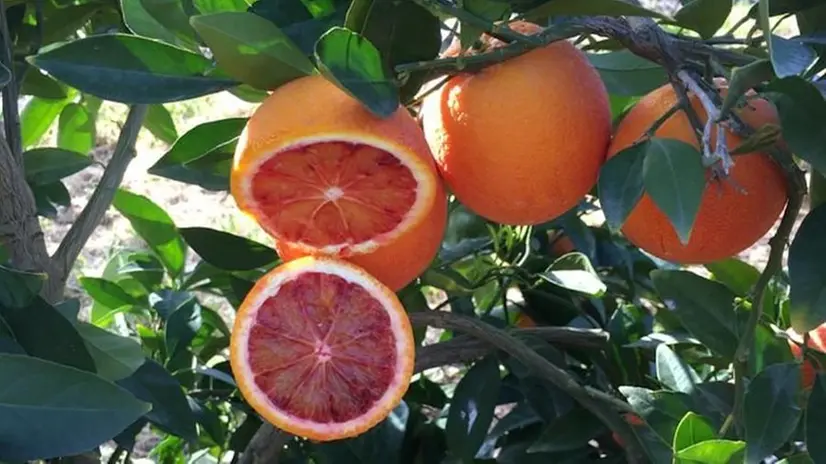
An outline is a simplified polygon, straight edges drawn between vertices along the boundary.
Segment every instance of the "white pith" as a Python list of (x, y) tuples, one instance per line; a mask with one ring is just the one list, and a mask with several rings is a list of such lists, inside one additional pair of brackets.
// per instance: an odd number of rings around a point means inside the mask
[[(307, 249), (317, 249), (326, 254), (337, 255), (346, 249), (350, 255), (366, 253), (375, 249), (382, 241), (391, 240), (411, 226), (414, 221), (420, 220), (419, 216), (433, 200), (435, 193), (435, 187), (431, 178), (425, 174), (428, 168), (415, 154), (401, 151), (397, 145), (392, 145), (378, 138), (361, 135), (347, 134), (327, 134), (329, 135), (302, 138), (292, 143), (279, 147), (250, 164), (246, 169), (251, 173), (256, 173), (262, 165), (282, 153), (309, 145), (326, 142), (337, 142), (359, 144), (370, 146), (390, 154), (400, 161), (409, 171), (417, 182), (416, 198), (410, 209), (399, 224), (391, 231), (377, 236), (373, 239), (351, 244), (344, 243), (330, 244), (320, 248), (304, 242), (293, 242), (297, 246)], [(244, 176), (240, 186), (244, 197), (250, 199), (250, 207), (258, 216), (263, 214), (252, 194), (252, 183), (253, 175)], [(332, 188), (325, 191), (325, 197), (330, 201), (335, 201), (336, 189), (343, 194), (340, 189)]]
[[(407, 388), (411, 367), (405, 353), (413, 348), (407, 345), (408, 338), (404, 332), (410, 330), (404, 315), (394, 311), (387, 311), (392, 331), (396, 335), (396, 364), (393, 377), (383, 396), (370, 407), (360, 416), (342, 423), (323, 423), (302, 419), (284, 412), (269, 400), (267, 393), (260, 389), (254, 381), (254, 375), (250, 367), (249, 354), (246, 349), (239, 350), (238, 354), (240, 363), (233, 365), (239, 382), (245, 384), (259, 402), (265, 404), (278, 421), (286, 421), (295, 426), (324, 435), (339, 435), (349, 430), (363, 428), (365, 419), (388, 409), (387, 403), (398, 394), (399, 389)], [(292, 280), (305, 272), (318, 272), (337, 276), (348, 282), (357, 284), (377, 299), (384, 308), (391, 308), (396, 304), (388, 298), (384, 291), (369, 280), (345, 266), (329, 262), (316, 262), (312, 269), (297, 267), (289, 268), (289, 263), (285, 271), (273, 276), (265, 277), (265, 281), (260, 283), (267, 289), (249, 300), (244, 306), (257, 309), (245, 312), (237, 322), (239, 328), (236, 332), (238, 346), (248, 347), (251, 329), (257, 315), (257, 310), (267, 299), (277, 294), (283, 284)]]

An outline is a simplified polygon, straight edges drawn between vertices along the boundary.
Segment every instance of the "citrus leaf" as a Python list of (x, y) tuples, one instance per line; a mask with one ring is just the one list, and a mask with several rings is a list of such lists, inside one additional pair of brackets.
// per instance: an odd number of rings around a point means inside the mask
[(822, 174), (826, 174), (826, 101), (821, 93), (810, 83), (800, 77), (789, 77), (781, 79), (777, 79), (768, 84), (765, 89), (767, 95), (776, 106), (780, 122), (783, 138), (793, 153), (808, 162)]
[(59, 148), (70, 151), (83, 154), (88, 154), (95, 145), (96, 135), (95, 116), (84, 106), (77, 103), (71, 103), (63, 108), (59, 117), (58, 124), (57, 144)]
[(278, 258), (276, 251), (264, 245), (242, 237), (212, 229), (200, 227), (182, 228), (180, 232), (189, 246), (204, 260), (220, 269), (235, 271), (251, 270), (270, 265), (276, 262)]
[(585, 255), (579, 252), (572, 252), (561, 257), (554, 261), (546, 272), (541, 275), (544, 279), (553, 284), (564, 288), (591, 296), (598, 297), (604, 294), (607, 288), (604, 282), (601, 280), (588, 259)]
[(816, 374), (815, 381), (808, 399), (805, 414), (805, 428), (807, 449), (811, 457), (814, 462), (822, 462), (826, 457), (826, 442), (822, 439), (826, 430), (826, 374), (820, 372)]
[(207, 76), (212, 70), (212, 63), (203, 56), (158, 41), (131, 35), (117, 34), (91, 36), (45, 48), (37, 55), (27, 58), (31, 63), (72, 87), (103, 99), (122, 103), (141, 104), (164, 103), (189, 99), (217, 92), (236, 85), (237, 81)]
[(224, 444), (227, 432), (221, 420), (221, 417), (217, 411), (208, 405), (207, 401), (196, 400), (190, 397), (186, 397), (196, 421), (216, 444)]
[(677, 11), (674, 16), (676, 23), (682, 26), (698, 32), (700, 36), (707, 39), (713, 36), (725, 22), (729, 15), (732, 9), (732, 0), (691, 0)]
[(172, 144), (178, 139), (178, 135), (173, 118), (167, 109), (161, 104), (149, 105), (144, 122), (144, 127), (150, 131), (156, 138), (168, 144)]
[(705, 174), (700, 153), (692, 146), (682, 141), (655, 137), (649, 140), (648, 150), (643, 163), (643, 180), (646, 192), (654, 203), (669, 219), (682, 243), (686, 244), (689, 240), (696, 216), (699, 210), (705, 186)]
[(130, 223), (135, 231), (150, 247), (173, 277), (177, 277), (184, 269), (186, 254), (186, 245), (169, 215), (160, 207), (144, 196), (119, 189), (115, 195), (113, 205)]
[(702, 381), (692, 367), (688, 365), (681, 359), (665, 344), (659, 344), (656, 349), (656, 372), (658, 380), (669, 389), (689, 394), (693, 392), (696, 385)]
[(32, 185), (45, 185), (53, 183), (78, 172), (92, 165), (95, 161), (88, 156), (68, 149), (49, 147), (42, 147), (26, 151), (23, 156), (25, 177), (28, 183)]
[[(140, 305), (141, 301), (128, 293), (117, 283), (101, 278), (84, 276), (79, 278), (81, 285), (88, 295), (97, 303), (103, 306), (109, 311), (106, 312), (127, 308), (134, 306)], [(98, 321), (93, 318), (93, 322), (97, 325)]]
[(820, 235), (826, 226), (826, 205), (821, 205), (809, 212), (803, 220), (790, 246), (788, 260), (788, 270), (790, 282), (790, 301), (789, 314), (791, 325), (797, 333), (806, 333), (826, 322), (826, 262), (819, 258), (826, 252), (826, 244)]
[(747, 462), (758, 462), (762, 460), (787, 441), (797, 426), (801, 413), (796, 397), (800, 386), (800, 369), (798, 363), (783, 363), (769, 366), (755, 376), (747, 386), (743, 405)]
[(111, 381), (117, 380), (127, 377), (133, 373), (144, 363), (145, 359), (141, 346), (133, 339), (117, 335), (88, 323), (78, 322), (76, 328), (85, 342), (87, 348), (94, 361), (99, 376)]
[(141, 0), (141, 3), (146, 12), (177, 39), (177, 43), (194, 51), (198, 51), (200, 44), (197, 38), (197, 35), (189, 22), (189, 16), (184, 10), (184, 6), (180, 0)]
[(83, 340), (71, 322), (53, 307), (41, 298), (37, 296), (26, 308), (8, 308), (0, 307), (0, 314), (13, 334), (16, 341), (32, 356), (90, 372), (96, 372), (94, 361), (87, 350)]
[(756, 268), (749, 264), (736, 258), (730, 257), (713, 263), (705, 264), (706, 269), (711, 272), (714, 279), (724, 284), (731, 290), (740, 296), (747, 296), (759, 278), (760, 272)]
[(179, 306), (168, 316), (164, 331), (165, 342), (167, 349), (167, 357), (171, 359), (184, 350), (190, 345), (203, 324), (203, 320), (201, 314), (201, 306), (195, 298), (192, 298), (184, 304)]
[(12, 461), (24, 461), (79, 454), (99, 445), (117, 434), (149, 409), (149, 405), (137, 400), (128, 392), (95, 375), (40, 359), (18, 355), (0, 354), (0, 370), (4, 375), (4, 384), (0, 391), (0, 435), (5, 443), (13, 443), (13, 446), (0, 446), (0, 459)]
[(21, 74), (24, 69), (25, 72), (20, 90), (21, 95), (29, 95), (45, 99), (54, 100), (62, 100), (68, 97), (67, 90), (64, 85), (35, 67), (31, 66), (26, 62), (18, 62), (22, 65)]
[(644, 194), (643, 174), (643, 165), (649, 142), (645, 141), (639, 144), (633, 145), (621, 151), (607, 160), (600, 170), (598, 181), (598, 190), (600, 202), (606, 218), (607, 225), (614, 231), (619, 231), (628, 216)]
[(41, 288), (48, 278), (47, 274), (38, 272), (31, 272), (14, 269), (0, 264), (0, 306), (4, 306), (8, 308), (23, 308), (29, 305), (37, 296), (40, 292)]
[(769, 19), (770, 13), (769, 0), (759, 0), (758, 7), (758, 23), (767, 41), (768, 50), (775, 73), (779, 77), (783, 77), (799, 75), (810, 67), (816, 58), (814, 50), (808, 46), (798, 41), (781, 37), (772, 33), (773, 29)]
[(811, 458), (809, 454), (805, 452), (800, 452), (787, 457), (783, 459), (775, 462), (778, 464), (815, 464), (815, 461)]
[(500, 391), (501, 381), (498, 360), (493, 356), (489, 356), (474, 364), (461, 379), (456, 387), (450, 406), (445, 429), (448, 447), (454, 455), (464, 460), (472, 460), (484, 440), (494, 416), (494, 411)]
[(677, 464), (728, 464), (738, 462), (742, 462), (746, 443), (742, 441), (735, 441), (715, 439), (701, 442), (677, 452)]
[(37, 214), (54, 219), (57, 213), (56, 206), (69, 206), (71, 202), (70, 194), (63, 182), (58, 181), (42, 185), (30, 184), (37, 208)]
[[(507, 19), (511, 13), (509, 3), (495, 0), (464, 0), (461, 4), (463, 9), (477, 18), (483, 19), (491, 23), (495, 23)], [(480, 28), (468, 22), (461, 22), (460, 32), (459, 36), (461, 45), (464, 50), (471, 47), (484, 31)]]
[[(201, 124), (184, 133), (155, 164), (148, 169), (148, 173), (199, 186), (205, 189), (223, 191), (229, 189), (229, 174), (236, 143), (247, 121), (247, 118), (230, 118)], [(222, 166), (226, 169), (214, 169)]]
[[(296, 2), (288, 0), (259, 0), (254, 2), (248, 11), (264, 18), (272, 22), (285, 34), (292, 40), (305, 55), (312, 55), (316, 41), (327, 31), (332, 27), (344, 25), (346, 16), (350, 2), (346, 0), (332, 0), (334, 11), (326, 11), (311, 13), (308, 7), (309, 2)], [(347, 27), (352, 30), (358, 30), (352, 27)]]
[(557, 452), (575, 450), (596, 436), (605, 431), (605, 426), (598, 418), (588, 411), (580, 407), (574, 407), (551, 422), (540, 434), (536, 440), (528, 449), (528, 453)]
[(205, 14), (232, 11), (246, 11), (251, 5), (245, 0), (194, 0), (193, 5), (200, 13)]
[(663, 85), (667, 82), (667, 74), (662, 66), (632, 53), (627, 50), (622, 50), (605, 53), (587, 53), (589, 60), (599, 73), (609, 93), (614, 96), (642, 96)]
[(212, 50), (221, 69), (240, 81), (259, 89), (269, 90), (274, 89), (290, 81), (313, 73), (315, 68), (310, 61), (283, 32), (271, 22), (253, 13), (241, 12), (224, 12), (191, 17), (191, 23)]
[(197, 439), (195, 419), (187, 399), (182, 390), (179, 382), (167, 371), (160, 365), (152, 360), (148, 359), (130, 376), (115, 383), (132, 393), (135, 397), (152, 405), (152, 410), (144, 414), (146, 418), (161, 429), (189, 441)]
[(21, 129), (22, 143), (24, 148), (28, 148), (38, 143), (49, 129), (62, 110), (69, 102), (68, 98), (60, 100), (47, 99), (38, 97), (32, 97), (26, 104), (21, 112)]
[(382, 118), (388, 117), (399, 109), (399, 95), (395, 82), (386, 77), (379, 52), (369, 40), (359, 34), (340, 27), (333, 27), (316, 42), (315, 55), (322, 74), (359, 101), (374, 114)]
[(184, 42), (171, 31), (169, 30), (151, 14), (147, 10), (143, 0), (119, 0), (124, 22), (128, 29), (137, 35), (158, 40), (184, 48), (189, 48), (190, 43)]
[(701, 416), (693, 412), (688, 412), (680, 421), (674, 433), (673, 448), (679, 454), (680, 451), (702, 442), (716, 438), (716, 432), (709, 422)]
[(668, 18), (657, 12), (643, 8), (622, 0), (590, 0), (586, 2), (578, 0), (551, 0), (529, 11), (525, 15), (526, 19), (531, 20), (553, 16), (590, 16), (594, 15), (609, 16), (636, 16), (660, 18)]
[(369, 430), (351, 439), (321, 443), (313, 446), (313, 452), (322, 455), (322, 462), (361, 463), (386, 463), (393, 462), (397, 457), (405, 437), (405, 424), (408, 422), (410, 411), (406, 403), (401, 402), (391, 411), (387, 418)]
[(654, 391), (640, 387), (620, 386), (619, 391), (627, 398), (629, 403), (635, 411), (659, 438), (670, 452), (669, 444), (673, 442), (674, 434), (681, 420), (691, 409), (691, 397), (680, 392)]
[(740, 67), (734, 68), (732, 70), (728, 85), (728, 91), (724, 99), (720, 109), (721, 117), (727, 116), (729, 112), (746, 92), (765, 81), (771, 80), (774, 76), (774, 71), (772, 66), (770, 60), (762, 59)]
[(656, 270), (651, 273), (651, 278), (656, 290), (685, 328), (711, 350), (726, 359), (732, 359), (738, 345), (738, 321), (733, 308), (735, 295), (723, 284), (706, 279), (692, 272), (677, 270)]

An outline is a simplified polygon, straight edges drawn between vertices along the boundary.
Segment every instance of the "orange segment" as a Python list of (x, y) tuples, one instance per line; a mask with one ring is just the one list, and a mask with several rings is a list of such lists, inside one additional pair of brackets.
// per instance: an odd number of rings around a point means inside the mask
[(231, 364), (241, 392), (255, 410), (273, 424), (290, 433), (321, 441), (340, 439), (360, 434), (384, 419), (399, 402), (406, 391), (413, 368), (414, 346), (412, 331), (404, 309), (394, 293), (359, 267), (338, 259), (303, 257), (279, 266), (259, 280), (242, 304), (236, 317), (231, 343)]

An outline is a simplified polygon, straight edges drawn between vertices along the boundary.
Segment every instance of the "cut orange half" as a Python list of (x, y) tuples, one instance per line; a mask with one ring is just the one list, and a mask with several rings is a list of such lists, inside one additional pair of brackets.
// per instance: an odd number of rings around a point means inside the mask
[(419, 229), (405, 250), (392, 251), (412, 257), (403, 269), (389, 265), (389, 259), (380, 258), (378, 267), (370, 262), (358, 263), (394, 289), (400, 288), (421, 273), (434, 257), (441, 242), (446, 220), (446, 195), (423, 133), (413, 117), (402, 106), (389, 118), (377, 118), (359, 102), (319, 74), (289, 82), (275, 90), (252, 114), (237, 144), (231, 175), (231, 191), (240, 209), (252, 216), (275, 240), (288, 256), (323, 255), (347, 258), (379, 253), (392, 254), (381, 250)]
[(231, 366), (240, 391), (249, 404), (266, 420), (286, 432), (318, 441), (328, 441), (359, 435), (384, 420), (399, 403), (407, 390), (414, 366), (415, 346), (412, 329), (404, 308), (394, 292), (359, 267), (339, 259), (307, 256), (279, 265), (259, 280), (244, 300), (237, 313), (231, 339)]

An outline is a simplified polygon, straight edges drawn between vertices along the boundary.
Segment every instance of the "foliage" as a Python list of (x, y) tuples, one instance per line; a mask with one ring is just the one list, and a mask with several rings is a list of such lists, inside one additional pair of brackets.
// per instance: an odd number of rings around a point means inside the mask
[[(615, 440), (615, 430), (568, 392), (506, 350), (488, 350), (442, 371), (417, 374), (404, 400), (382, 424), (358, 438), (323, 444), (286, 436), (280, 463), (627, 462), (626, 450), (641, 449), (645, 462), (716, 463), (759, 462), (771, 456), (793, 463), (826, 460), (825, 426), (826, 376), (820, 373), (811, 392), (800, 388), (800, 363), (793, 358), (783, 332), (791, 326), (801, 334), (826, 322), (826, 267), (819, 234), (826, 219), (824, 205), (811, 209), (796, 235), (772, 241), (772, 259), (763, 271), (734, 258), (695, 271), (653, 258), (627, 243), (618, 229), (644, 191), (668, 214), (682, 238), (690, 232), (701, 192), (699, 155), (688, 145), (655, 137), (606, 162), (594, 193), (565, 216), (530, 228), (488, 223), (453, 201), (443, 247), (429, 270), (399, 294), (411, 314), (427, 310), (427, 297), (442, 293), (452, 312), (507, 331), (585, 391), (599, 391), (626, 406), (627, 440)], [(692, 0), (671, 17), (619, 0), (399, 0), (258, 0), (249, 5), (243, 0), (43, 0), (35, 2), (7, 0), (3, 14), (13, 60), (0, 63), (0, 83), (5, 93), (26, 98), (19, 115), (4, 104), (7, 142), (21, 141), (23, 174), (41, 217), (50, 218), (71, 200), (62, 179), (88, 167), (102, 99), (149, 109), (141, 123), (170, 147), (149, 173), (215, 191), (227, 191), (232, 154), (246, 119), (213, 120), (178, 135), (163, 104), (223, 91), (256, 103), (278, 86), (309, 73), (322, 73), (382, 118), (402, 103), (415, 110), (421, 85), (442, 71), (489, 64), (482, 61), (439, 63), (443, 19), (458, 18), (462, 43), (471, 44), (501, 18), (521, 13), (562, 37), (576, 36), (609, 88), (615, 121), (642, 95), (667, 81), (668, 69), (621, 42), (565, 29), (578, 18), (648, 16), (681, 39), (726, 51), (737, 58), (713, 64), (729, 73), (732, 86), (723, 108), (732, 108), (750, 87), (777, 105), (783, 138), (801, 163), (826, 176), (826, 86), (820, 79), (825, 61), (826, 9), (815, 2), (762, 0), (744, 11), (723, 0)], [(182, 228), (149, 198), (121, 189), (111, 199), (113, 210), (127, 218), (145, 246), (115, 251), (100, 276), (79, 278), (90, 303), (81, 321), (79, 299), (43, 297), (51, 270), (16, 267), (0, 244), (0, 462), (19, 462), (85, 453), (107, 442), (118, 458), (128, 457), (145, 427), (160, 438), (151, 456), (161, 462), (235, 462), (262, 423), (237, 391), (227, 357), (231, 322), (221, 317), (220, 306), (237, 307), (258, 277), (281, 261), (268, 246), (209, 227)], [(756, 24), (745, 36), (721, 30), (732, 10)], [(447, 323), (437, 342), (448, 347), (468, 337)], [(801, 34), (783, 38), (773, 30), (778, 21), (796, 22)], [(36, 146), (51, 125), (57, 123), (57, 147)], [(560, 253), (552, 241), (561, 231), (576, 247)], [(528, 316), (540, 329), (517, 329), (519, 317)], [(790, 187), (790, 211), (798, 208), (802, 193)], [(779, 265), (787, 239), (791, 242), (787, 269)], [(429, 345), (418, 352), (422, 359), (438, 350)], [(591, 220), (601, 210), (608, 221)]]

